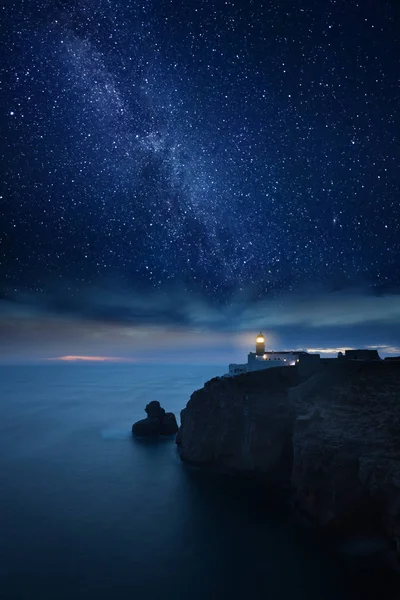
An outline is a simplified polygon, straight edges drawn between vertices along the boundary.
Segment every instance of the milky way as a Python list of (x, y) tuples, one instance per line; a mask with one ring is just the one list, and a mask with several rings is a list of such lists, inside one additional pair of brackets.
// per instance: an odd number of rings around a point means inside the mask
[(358, 280), (371, 287), (396, 285), (400, 278), (400, 224), (398, 170), (400, 155), (398, 140), (399, 80), (398, 9), (395, 2), (381, 2), (378, 12), (371, 3), (342, 1), (262, 2), (242, 1), (208, 2), (91, 0), (8, 2), (2, 9), (1, 72), (2, 143), (1, 220), (1, 285), (5, 297), (22, 288), (36, 294), (62, 285), (68, 295), (112, 278), (130, 289), (161, 290), (175, 284), (217, 302), (226, 302), (242, 289), (255, 299), (291, 292), (304, 285), (344, 286)]

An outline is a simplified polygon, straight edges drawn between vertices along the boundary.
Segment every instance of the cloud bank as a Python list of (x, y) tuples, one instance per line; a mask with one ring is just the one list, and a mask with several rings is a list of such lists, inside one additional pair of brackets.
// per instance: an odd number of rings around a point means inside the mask
[(255, 333), (261, 330), (266, 333), (270, 347), (293, 347), (335, 352), (339, 349), (364, 345), (380, 348), (383, 353), (396, 353), (400, 343), (400, 292), (380, 294), (361, 288), (331, 291), (322, 289), (304, 289), (284, 295), (258, 299), (252, 298), (250, 292), (240, 292), (228, 302), (209, 302), (203, 296), (185, 292), (181, 286), (162, 292), (134, 290), (117, 287), (104, 286), (96, 289), (82, 289), (72, 297), (59, 290), (39, 295), (17, 290), (9, 299), (0, 301), (0, 356), (32, 356), (40, 359), (61, 356), (99, 356), (149, 360), (153, 358), (160, 360), (169, 352), (169, 358), (175, 359), (184, 354), (197, 360), (212, 348), (215, 356), (234, 358), (252, 346)]

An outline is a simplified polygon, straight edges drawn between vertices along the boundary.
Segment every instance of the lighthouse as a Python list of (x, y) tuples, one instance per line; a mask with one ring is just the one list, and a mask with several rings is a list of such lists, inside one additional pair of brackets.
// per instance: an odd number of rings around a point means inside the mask
[(266, 351), (264, 335), (260, 332), (256, 338), (256, 346), (255, 351), (249, 351), (247, 363), (243, 364), (235, 364), (233, 363), (229, 365), (229, 372), (223, 377), (231, 377), (257, 371), (268, 369), (275, 367), (300, 367), (303, 373), (312, 373), (320, 368), (320, 354), (309, 354), (304, 351), (297, 350), (292, 351), (288, 350), (279, 351), (273, 350)]
[(256, 339), (256, 356), (263, 356), (265, 353), (265, 339), (262, 333), (260, 332)]

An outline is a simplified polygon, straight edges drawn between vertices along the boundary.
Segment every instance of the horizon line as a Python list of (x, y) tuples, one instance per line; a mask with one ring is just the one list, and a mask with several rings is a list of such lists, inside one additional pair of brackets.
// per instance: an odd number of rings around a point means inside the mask
[(82, 355), (66, 355), (64, 356), (45, 358), (42, 360), (49, 361), (77, 362), (81, 361), (84, 362), (126, 362), (133, 363), (138, 362), (141, 360), (136, 358), (128, 357), (100, 356)]

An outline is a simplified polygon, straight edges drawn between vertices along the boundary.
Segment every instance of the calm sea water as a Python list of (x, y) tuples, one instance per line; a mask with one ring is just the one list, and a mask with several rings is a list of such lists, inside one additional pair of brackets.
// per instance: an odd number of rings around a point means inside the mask
[(0, 367), (0, 597), (8, 599), (70, 600), (80, 598), (189, 599), (330, 599), (347, 597), (335, 567), (309, 543), (285, 514), (268, 510), (254, 491), (235, 486), (214, 476), (206, 476), (181, 465), (173, 439), (157, 443), (140, 443), (132, 439), (130, 431), (134, 421), (145, 416), (144, 407), (149, 400), (158, 399), (165, 408), (179, 415), (193, 391), (221, 370), (216, 367), (194, 367), (65, 364), (61, 365)]

